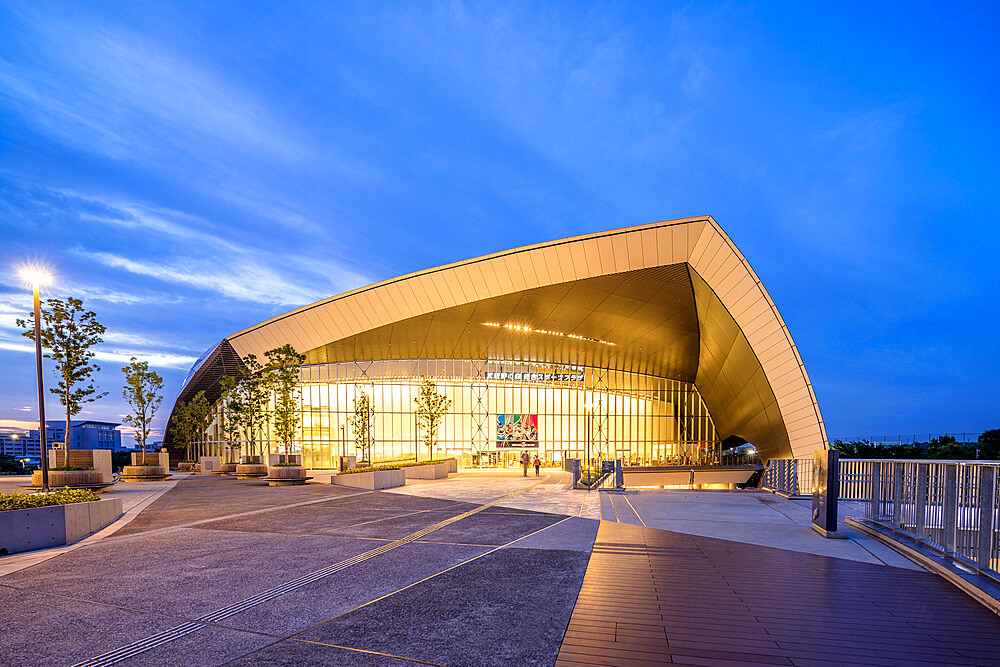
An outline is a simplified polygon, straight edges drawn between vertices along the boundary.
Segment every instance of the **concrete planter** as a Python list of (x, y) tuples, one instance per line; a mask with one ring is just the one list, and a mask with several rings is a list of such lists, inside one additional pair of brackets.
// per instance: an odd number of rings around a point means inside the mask
[[(49, 488), (63, 487), (76, 488), (85, 488), (98, 487), (104, 484), (102, 472), (98, 470), (60, 471), (50, 470), (48, 474)], [(42, 483), (42, 472), (37, 470), (32, 472), (32, 486), (40, 487)]]
[(151, 481), (159, 481), (165, 479), (169, 476), (161, 466), (157, 465), (132, 465), (123, 467), (122, 475), (119, 477), (119, 481), (128, 482)]
[(269, 486), (276, 486), (299, 485), (303, 484), (312, 477), (306, 477), (306, 471), (304, 467), (300, 466), (268, 466), (267, 471), (267, 477), (263, 479), (268, 482)]
[(177, 467), (178, 471), (183, 472), (193, 472), (195, 464), (192, 462), (180, 462)]
[(111, 498), (98, 501), (0, 512), (0, 549), (6, 549), (10, 554), (72, 543), (111, 524), (121, 516), (123, 511), (122, 498)]
[(268, 466), (258, 463), (241, 463), (236, 466), (235, 473), (238, 479), (250, 479), (264, 477), (268, 475)]
[(406, 476), (405, 469), (376, 471), (348, 474), (340, 474), (332, 477), (331, 484), (371, 490), (377, 490), (404, 486)]
[(169, 474), (170, 467), (169, 454), (165, 452), (149, 452), (145, 453), (140, 452), (131, 454), (131, 462), (133, 466), (160, 466), (163, 470), (164, 474)]
[(414, 466), (409, 466), (402, 469), (407, 479), (440, 479), (447, 478), (451, 467), (449, 462), (443, 462), (443, 463)]
[(114, 482), (111, 449), (97, 449), (93, 450), (83, 449), (71, 449), (68, 453), (64, 450), (49, 449), (49, 466), (50, 470), (57, 467), (70, 466), (70, 467), (91, 468), (97, 471), (102, 475), (99, 483), (110, 484)]
[(222, 463), (219, 470), (215, 474), (222, 475), (235, 475), (238, 464), (234, 463)]

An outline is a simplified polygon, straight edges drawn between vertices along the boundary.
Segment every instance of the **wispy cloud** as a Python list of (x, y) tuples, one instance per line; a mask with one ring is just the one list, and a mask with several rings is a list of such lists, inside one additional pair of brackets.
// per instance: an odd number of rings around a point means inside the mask
[(306, 141), (289, 128), (254, 96), (185, 57), (115, 22), (76, 14), (72, 19), (24, 5), (15, 8), (26, 38), (34, 40), (36, 49), (18, 61), (0, 60), (0, 89), (8, 100), (45, 131), (90, 150), (96, 150), (115, 157), (141, 153), (157, 144), (205, 141), (287, 163), (298, 163), (311, 155)]
[(80, 249), (77, 252), (105, 265), (122, 269), (134, 274), (151, 277), (169, 283), (184, 285), (203, 291), (214, 292), (239, 301), (284, 305), (303, 305), (342, 291), (343, 289), (321, 290), (307, 284), (308, 280), (293, 280), (268, 267), (256, 262), (252, 256), (213, 259), (178, 259), (171, 261), (144, 261), (104, 252), (90, 252)]
[[(197, 358), (190, 350), (171, 342), (138, 333), (118, 331), (109, 331), (103, 337), (106, 342), (94, 348), (96, 360), (125, 365), (133, 357), (147, 361), (154, 367), (185, 370), (191, 367)], [(33, 343), (22, 335), (23, 330), (15, 324), (18, 318), (23, 318), (27, 315), (21, 309), (22, 296), (0, 293), (0, 349), (10, 351), (34, 354), (35, 350)]]

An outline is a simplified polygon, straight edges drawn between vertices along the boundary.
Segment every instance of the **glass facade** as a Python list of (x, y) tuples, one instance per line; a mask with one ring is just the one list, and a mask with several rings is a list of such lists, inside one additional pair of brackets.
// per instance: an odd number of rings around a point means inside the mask
[[(628, 465), (658, 465), (718, 462), (720, 446), (711, 418), (694, 384), (640, 374), (577, 366), (536, 365), (517, 362), (455, 360), (405, 360), (317, 364), (302, 366), (299, 393), (302, 425), (294, 446), (308, 468), (330, 468), (335, 456), (356, 454), (351, 421), (355, 398), (363, 391), (370, 396), (375, 411), (373, 462), (430, 456), (417, 431), (414, 404), (422, 378), (434, 379), (438, 390), (452, 401), (441, 425), (434, 457), (456, 456), (463, 466), (511, 466), (522, 451), (537, 452), (544, 461), (558, 464), (565, 458), (622, 458)], [(530, 422), (537, 425), (537, 446), (498, 443), (498, 416), (536, 416)], [(277, 453), (278, 444), (267, 437), (254, 450)]]

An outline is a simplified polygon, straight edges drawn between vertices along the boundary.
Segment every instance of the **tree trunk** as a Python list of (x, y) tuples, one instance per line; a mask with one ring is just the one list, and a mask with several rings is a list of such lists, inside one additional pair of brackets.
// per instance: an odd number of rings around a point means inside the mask
[(66, 384), (66, 417), (64, 437), (64, 461), (63, 465), (68, 467), (69, 463), (70, 436), (71, 420), (71, 409), (69, 397), (69, 385), (68, 378), (63, 377)]

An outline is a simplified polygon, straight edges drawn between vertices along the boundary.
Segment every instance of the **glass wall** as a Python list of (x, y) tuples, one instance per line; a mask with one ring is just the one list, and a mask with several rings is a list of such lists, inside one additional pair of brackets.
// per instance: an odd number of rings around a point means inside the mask
[[(657, 465), (717, 462), (720, 449), (714, 426), (702, 400), (693, 384), (652, 376), (576, 366), (533, 365), (493, 361), (440, 360), (409, 360), (306, 365), (301, 370), (300, 402), (302, 414), (301, 432), (295, 446), (307, 467), (328, 468), (337, 455), (356, 455), (351, 421), (355, 398), (364, 392), (370, 397), (375, 412), (373, 462), (431, 457), (417, 431), (414, 403), (422, 377), (435, 380), (438, 391), (451, 399), (451, 406), (442, 423), (433, 457), (457, 456), (464, 466), (512, 465), (522, 451), (537, 452), (544, 461), (557, 464), (567, 457), (622, 458), (629, 465)], [(506, 446), (498, 440), (498, 416), (536, 415), (538, 446)], [(277, 451), (276, 443), (264, 443), (264, 450)]]

